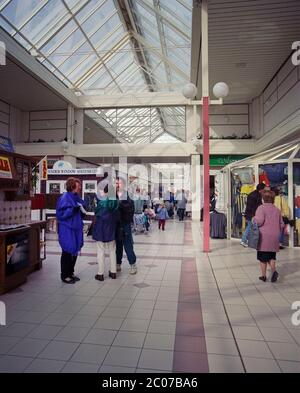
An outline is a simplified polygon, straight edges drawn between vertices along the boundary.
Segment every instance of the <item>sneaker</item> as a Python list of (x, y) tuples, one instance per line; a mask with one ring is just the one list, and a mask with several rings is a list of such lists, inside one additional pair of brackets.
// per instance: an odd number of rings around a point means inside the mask
[(247, 248), (248, 246), (248, 244), (242, 241), (240, 243), (243, 247)]
[(259, 279), (260, 280), (264, 282), (266, 282), (266, 276), (260, 276)]
[(277, 281), (278, 277), (278, 275), (279, 275), (277, 271), (274, 271), (273, 275), (272, 273), (271, 281), (272, 283)]
[(137, 273), (137, 269), (136, 264), (134, 264), (130, 266), (129, 273), (132, 274), (136, 274)]
[(117, 272), (121, 271), (121, 264), (117, 264)]

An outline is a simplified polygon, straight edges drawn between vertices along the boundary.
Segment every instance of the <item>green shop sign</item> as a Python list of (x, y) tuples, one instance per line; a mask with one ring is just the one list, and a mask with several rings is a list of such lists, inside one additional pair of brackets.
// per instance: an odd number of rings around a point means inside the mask
[(241, 160), (246, 158), (250, 156), (248, 155), (210, 155), (210, 166), (214, 167), (225, 166), (233, 162)]

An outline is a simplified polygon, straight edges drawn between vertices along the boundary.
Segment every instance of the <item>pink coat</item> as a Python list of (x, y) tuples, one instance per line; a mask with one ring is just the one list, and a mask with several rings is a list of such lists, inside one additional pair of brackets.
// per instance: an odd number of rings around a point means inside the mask
[(260, 233), (260, 239), (258, 247), (258, 251), (277, 252), (279, 251), (279, 238), (284, 225), (281, 214), (280, 210), (271, 203), (265, 203), (257, 208), (255, 216), (253, 221), (257, 223), (259, 227)]

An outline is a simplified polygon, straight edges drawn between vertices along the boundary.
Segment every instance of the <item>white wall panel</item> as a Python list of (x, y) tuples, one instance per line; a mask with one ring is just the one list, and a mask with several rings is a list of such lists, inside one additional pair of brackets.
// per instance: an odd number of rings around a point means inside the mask
[(264, 106), (264, 113), (266, 113), (276, 104), (277, 100), (277, 90), (275, 90), (273, 94), (265, 101)]
[(30, 133), (30, 141), (36, 141), (40, 139), (46, 142), (58, 142), (63, 140), (66, 136), (66, 131), (64, 130), (58, 130), (52, 129), (54, 130), (31, 130)]
[(210, 113), (211, 115), (216, 114), (248, 114), (248, 105), (246, 104), (225, 104), (223, 105), (216, 105), (210, 106)]
[(9, 112), (9, 105), (6, 103), (0, 100), (0, 111), (8, 114)]
[(283, 83), (282, 82), (295, 67), (292, 62), (293, 61), (287, 61), (285, 64), (278, 73), (277, 76), (278, 85), (279, 84)]
[[(284, 120), (288, 118), (292, 113), (299, 109), (300, 105), (300, 81), (298, 81), (296, 85), (289, 91), (289, 93), (282, 97), (282, 99), (265, 115), (264, 120), (264, 134), (270, 131), (280, 123)], [(284, 134), (284, 128), (283, 131), (283, 136)]]
[(294, 69), (290, 74), (278, 87), (278, 99), (279, 99), (291, 89), (297, 82), (298, 75), (297, 74), (297, 70), (294, 66)]
[(275, 77), (266, 89), (263, 94), (263, 98), (264, 102), (266, 102), (272, 94), (273, 94), (277, 87), (277, 82)]
[(48, 110), (50, 111), (36, 111), (30, 112), (30, 119), (33, 120), (49, 120), (54, 119), (52, 120), (59, 119), (66, 119), (67, 117), (67, 115), (66, 110), (62, 110), (52, 111)]
[(0, 135), (8, 137), (9, 135), (9, 126), (6, 124), (0, 122)]

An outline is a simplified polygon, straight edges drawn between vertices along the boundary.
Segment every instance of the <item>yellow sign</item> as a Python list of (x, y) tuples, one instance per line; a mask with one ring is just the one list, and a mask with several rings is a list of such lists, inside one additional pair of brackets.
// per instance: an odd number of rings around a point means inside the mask
[(7, 157), (0, 156), (0, 177), (3, 178), (12, 178), (12, 174), (10, 165), (9, 158)]

